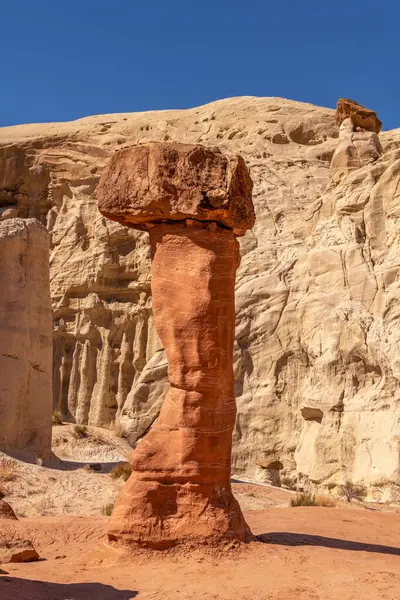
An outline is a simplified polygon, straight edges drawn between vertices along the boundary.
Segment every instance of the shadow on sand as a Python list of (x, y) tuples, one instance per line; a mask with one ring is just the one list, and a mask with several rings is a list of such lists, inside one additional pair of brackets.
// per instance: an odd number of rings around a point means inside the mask
[(54, 583), (24, 579), (7, 576), (0, 576), (0, 598), (9, 600), (13, 599), (18, 600), (112, 600), (131, 600), (137, 597), (138, 592), (131, 590), (118, 590), (111, 586), (98, 583), (84, 583), (64, 584)]
[[(82, 467), (87, 467), (94, 466), (93, 470), (104, 473), (108, 473), (115, 467), (122, 463), (127, 462), (122, 459), (109, 462), (101, 462), (88, 460), (84, 461), (65, 460), (58, 458), (52, 451), (50, 459), (44, 459), (40, 462), (41, 466), (51, 469), (65, 471), (70, 471), (82, 469)], [(14, 450), (16, 451), (0, 448), (0, 451), (10, 457), (27, 464), (38, 464), (35, 458), (31, 455), (26, 454), (20, 451)]]
[(347, 540), (326, 537), (314, 535), (286, 532), (271, 532), (256, 536), (261, 542), (278, 545), (289, 546), (317, 546), (344, 550), (359, 551), (394, 555), (400, 557), (400, 548), (381, 545), (358, 542)]

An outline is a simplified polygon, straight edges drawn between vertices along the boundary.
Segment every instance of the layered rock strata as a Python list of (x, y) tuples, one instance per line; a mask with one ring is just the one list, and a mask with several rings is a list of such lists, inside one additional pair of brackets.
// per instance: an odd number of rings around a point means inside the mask
[(49, 236), (46, 228), (35, 219), (26, 219), (12, 218), (0, 222), (0, 382), (0, 448), (4, 450), (16, 450), (35, 456), (46, 458), (50, 456), (51, 448), (52, 382), (52, 317), (49, 284)]
[[(94, 192), (103, 168), (116, 151), (156, 139), (219, 147), (224, 153), (239, 154), (246, 160), (254, 183), (253, 198), (257, 219), (254, 227), (239, 239), (241, 258), (236, 280), (236, 337), (234, 347), (235, 388), (238, 413), (233, 437), (232, 468), (237, 477), (301, 487), (335, 488), (347, 479), (367, 485), (370, 499), (400, 501), (400, 295), (399, 290), (400, 268), (400, 129), (380, 132), (381, 156), (354, 169), (343, 169), (335, 179), (330, 160), (341, 142), (335, 110), (279, 98), (237, 97), (190, 109), (91, 116), (71, 122), (0, 128), (0, 216), (35, 217), (45, 224), (50, 234), (50, 264), (54, 346), (53, 401), (69, 420), (107, 427), (115, 421), (135, 447), (157, 417), (168, 389), (167, 362), (162, 343), (155, 331), (151, 307), (149, 235), (99, 216)], [(352, 122), (351, 136), (367, 136), (375, 130), (366, 128), (364, 122)]]
[(249, 540), (251, 535), (230, 487), (232, 434), (236, 415), (233, 369), (233, 349), (235, 330), (235, 312), (234, 295), (236, 270), (239, 263), (239, 249), (235, 233), (242, 233), (255, 223), (251, 197), (252, 183), (242, 158), (226, 158), (219, 150), (181, 144), (161, 144), (153, 143), (116, 154), (104, 171), (97, 190), (100, 212), (133, 227), (149, 228), (152, 260), (152, 287), (155, 327), (164, 346), (168, 362), (169, 388), (158, 419), (131, 457), (132, 473), (117, 502), (110, 522), (109, 539), (125, 545), (135, 543), (160, 549), (186, 541)]

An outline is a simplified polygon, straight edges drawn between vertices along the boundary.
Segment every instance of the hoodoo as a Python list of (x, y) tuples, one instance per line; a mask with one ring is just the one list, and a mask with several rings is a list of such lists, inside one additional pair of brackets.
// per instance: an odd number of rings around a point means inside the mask
[(135, 228), (148, 230), (151, 244), (153, 310), (156, 328), (167, 355), (170, 388), (158, 418), (147, 435), (131, 455), (132, 474), (122, 490), (110, 521), (109, 540), (124, 546), (135, 544), (156, 548), (164, 548), (186, 541), (250, 540), (252, 536), (230, 487), (232, 433), (236, 414), (232, 360), (235, 326), (234, 292), (236, 271), (240, 260), (237, 237), (253, 226), (252, 181), (243, 159), (237, 156), (226, 156), (217, 149), (194, 145), (153, 142), (116, 153), (104, 170), (97, 191), (99, 210), (104, 216)]

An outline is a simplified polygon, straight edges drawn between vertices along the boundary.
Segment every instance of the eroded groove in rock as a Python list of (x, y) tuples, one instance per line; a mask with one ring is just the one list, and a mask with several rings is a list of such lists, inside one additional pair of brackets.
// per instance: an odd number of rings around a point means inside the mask
[[(255, 222), (251, 198), (252, 184), (243, 160), (222, 155), (219, 150), (181, 144), (161, 144), (153, 143), (115, 155), (105, 170), (97, 190), (100, 211), (133, 226), (149, 227), (152, 257), (152, 289), (155, 326), (166, 351), (170, 387), (158, 418), (131, 456), (132, 474), (121, 492), (110, 522), (109, 539), (123, 545), (139, 544), (162, 549), (186, 541), (251, 540), (251, 535), (230, 487), (232, 434), (236, 415), (233, 369), (233, 348), (235, 333), (235, 280), (239, 257), (239, 248), (234, 231), (242, 233)], [(204, 207), (204, 196), (217, 199)], [(141, 168), (144, 156), (144, 165), (151, 164), (151, 168)]]

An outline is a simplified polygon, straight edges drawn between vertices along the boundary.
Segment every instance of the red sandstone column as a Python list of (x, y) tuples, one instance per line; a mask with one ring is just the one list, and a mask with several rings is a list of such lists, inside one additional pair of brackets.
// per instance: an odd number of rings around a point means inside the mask
[[(182, 542), (218, 541), (222, 539), (248, 540), (252, 537), (230, 487), (232, 433), (236, 415), (233, 370), (233, 349), (235, 325), (234, 286), (239, 257), (238, 244), (233, 230), (210, 219), (205, 220), (189, 219), (161, 223), (154, 219), (149, 230), (152, 253), (152, 290), (155, 325), (167, 355), (170, 387), (159, 416), (151, 430), (131, 455), (132, 474), (122, 490), (110, 521), (109, 539), (122, 545), (138, 544), (156, 548), (163, 548)], [(194, 169), (187, 160), (179, 170), (179, 158), (173, 162), (181, 180)], [(180, 156), (193, 152), (193, 147), (178, 145)], [(162, 160), (155, 170), (164, 172)], [(192, 204), (190, 216), (198, 216)], [(101, 197), (105, 198), (111, 192), (102, 190)], [(179, 189), (178, 199), (184, 196), (185, 190)], [(104, 215), (108, 213), (102, 202), (100, 207)], [(226, 165), (219, 173), (226, 177)], [(208, 184), (212, 191), (216, 188), (209, 179)], [(170, 168), (167, 173), (176, 182)], [(191, 181), (191, 194), (196, 189)], [(204, 190), (200, 198), (208, 194)]]

